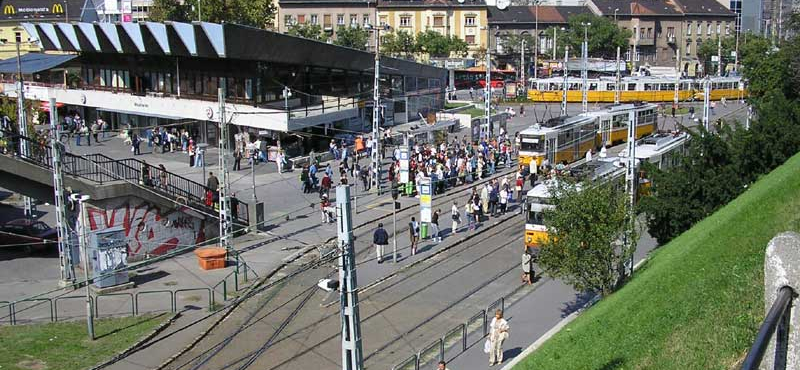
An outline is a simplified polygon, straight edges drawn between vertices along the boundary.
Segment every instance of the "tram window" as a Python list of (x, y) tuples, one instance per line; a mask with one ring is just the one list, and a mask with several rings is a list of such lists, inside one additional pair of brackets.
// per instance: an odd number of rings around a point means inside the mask
[(556, 91), (560, 89), (560, 88), (561, 87), (554, 83), (550, 83), (548, 90), (551, 91)]
[(520, 149), (522, 151), (542, 151), (544, 144), (544, 140), (542, 136), (530, 137), (525, 136), (521, 138)]
[(528, 224), (544, 225), (544, 221), (543, 214), (542, 212), (533, 211), (529, 211), (526, 216), (526, 220)]
[(662, 86), (664, 91), (673, 91), (675, 88), (675, 84), (663, 84)]
[(593, 90), (591, 91), (597, 90), (598, 84), (596, 83), (589, 83), (589, 90)]
[(628, 118), (628, 114), (620, 114), (613, 117), (613, 121), (612, 126), (614, 128), (626, 127), (627, 126)]
[(632, 83), (628, 83), (630, 84), (627, 84), (627, 90), (630, 91), (636, 91), (636, 84)]
[(649, 91), (653, 90), (654, 84), (650, 84), (646, 83), (645, 85), (644, 83), (644, 91)]

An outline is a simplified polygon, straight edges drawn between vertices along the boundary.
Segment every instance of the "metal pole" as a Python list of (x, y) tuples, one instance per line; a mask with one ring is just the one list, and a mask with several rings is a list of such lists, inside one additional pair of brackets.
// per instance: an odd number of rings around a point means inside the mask
[(85, 194), (78, 199), (79, 207), (81, 228), (78, 236), (80, 249), (83, 251), (83, 266), (85, 283), (86, 303), (86, 309), (87, 329), (90, 340), (94, 340), (95, 336), (93, 324), (93, 314), (91, 302), (89, 271), (89, 265), (90, 267), (88, 248), (86, 237), (87, 227), (86, 210), (85, 201), (89, 199)]
[[(736, 33), (735, 38), (736, 36), (735, 45), (734, 68), (732, 69), (736, 72), (738, 72), (739, 52), (739, 33), (741, 29), (741, 25), (737, 31), (736, 29)], [(741, 22), (741, 14), (739, 14), (739, 18)]]
[(581, 72), (582, 84), (582, 112), (588, 112), (588, 27), (592, 24), (588, 24), (582, 24), (584, 27), (584, 40), (582, 46), (582, 68)]
[(198, 4), (198, 19), (201, 23), (202, 21), (201, 2), (201, 1), (202, 0), (197, 0)]
[(711, 89), (711, 85), (710, 78), (707, 74), (703, 82), (704, 86), (704, 95), (703, 118), (703, 124), (706, 131), (708, 131), (709, 127), (709, 112), (710, 104), (709, 104)]
[(627, 252), (631, 254), (630, 267), (632, 271), (632, 249), (636, 247), (633, 241), (633, 232), (635, 224), (635, 196), (638, 181), (636, 175), (636, 159), (635, 155), (636, 143), (636, 128), (638, 124), (638, 113), (634, 110), (630, 115), (627, 133), (627, 147), (628, 159), (626, 169), (626, 188), (628, 197), (628, 201), (626, 205), (627, 217), (628, 224), (625, 231), (625, 247)]
[(616, 62), (616, 79), (615, 88), (614, 103), (619, 105), (620, 101), (621, 76), (620, 67), (620, 47), (617, 47)]
[(397, 263), (397, 233), (396, 220), (397, 222), (396, 215), (396, 207), (395, 205), (397, 201), (393, 199), (392, 209), (393, 207), (393, 263)]
[(220, 205), (219, 210), (219, 225), (220, 241), (221, 247), (229, 250), (232, 248), (231, 241), (230, 207), (228, 169), (226, 161), (226, 157), (228, 149), (228, 129), (226, 119), (225, 96), (224, 88), (218, 88), (219, 118), (219, 133), (220, 131), (218, 146), (219, 150), (218, 157), (218, 162), (219, 172), (221, 177), (220, 181), (219, 198)]
[(568, 81), (568, 64), (569, 46), (565, 46), (565, 52), (563, 68), (564, 75), (563, 86), (561, 110), (561, 116), (567, 116), (567, 103)]
[[(26, 113), (24, 106), (24, 84), (21, 66), (21, 57), (20, 53), (21, 35), (20, 38), (16, 39), (17, 71), (17, 77), (18, 81), (17, 86), (17, 94), (18, 122), (20, 135), (27, 138), (28, 136)], [(34, 208), (33, 201), (30, 197), (24, 195), (24, 213), (27, 219), (33, 217)], [(29, 145), (28, 140), (20, 140), (20, 153), (23, 158), (29, 158)]]
[[(538, 49), (541, 43), (540, 36), (538, 32), (538, 10), (539, 0), (535, 0), (534, 4), (535, 10), (535, 38), (534, 43), (535, 41), (534, 50), (534, 70), (533, 75), (534, 80), (538, 80)], [(524, 78), (523, 81), (524, 83)]]
[(524, 52), (525, 40), (523, 39), (521, 40), (520, 59), (520, 80), (522, 81), (523, 85), (523, 91), (527, 85), (525, 79), (525, 69)]
[(379, 145), (380, 142), (379, 137), (380, 129), (379, 131), (381, 105), (380, 98), (380, 57), (379, 48), (380, 38), (379, 34), (380, 30), (376, 25), (375, 30), (376, 39), (375, 44), (375, 62), (373, 98), (374, 102), (373, 113), (373, 131), (372, 135), (373, 141), (371, 157), (372, 163), (374, 167), (373, 176), (373, 180), (376, 186), (376, 191), (379, 196), (381, 193), (381, 168)]
[(56, 98), (49, 98), (50, 110), (50, 122), (51, 134), (50, 141), (52, 153), (53, 182), (55, 202), (56, 224), (60, 265), (60, 284), (63, 286), (69, 285), (75, 281), (74, 268), (72, 261), (71, 247), (69, 241), (69, 231), (67, 225), (67, 219), (65, 213), (64, 197), (60, 147), (58, 140), (60, 136), (56, 107)]
[(718, 61), (717, 72), (717, 76), (722, 76), (722, 64), (721, 51), (722, 53), (721, 38), (719, 34), (717, 35), (718, 41)]
[(350, 370), (362, 370), (363, 362), (360, 323), (357, 276), (353, 241), (352, 218), (350, 207), (349, 186), (343, 185), (336, 188), (338, 244), (340, 250), (339, 265), (340, 296), (341, 310), (342, 369)]
[[(487, 40), (486, 63), (486, 71), (485, 78), (486, 82), (485, 91), (485, 104), (484, 108), (485, 112), (486, 124), (485, 129), (488, 130), (490, 126), (491, 118), (491, 110), (490, 112), (492, 95), (491, 86), (491, 30), (487, 25)], [(481, 139), (484, 137), (481, 135)]]
[(553, 42), (552, 59), (554, 59), (554, 61), (557, 57), (557, 28), (554, 27), (553, 30)]
[[(257, 158), (255, 157), (254, 157), (252, 162), (251, 169), (252, 189), (252, 194), (253, 200), (257, 200), (256, 188), (255, 173), (255, 167)], [(280, 166), (280, 162), (278, 165)]]

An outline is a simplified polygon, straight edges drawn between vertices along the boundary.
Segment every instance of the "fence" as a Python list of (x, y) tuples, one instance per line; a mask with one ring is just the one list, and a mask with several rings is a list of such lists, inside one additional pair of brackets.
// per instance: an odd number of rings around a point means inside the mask
[(439, 361), (449, 361), (465, 351), (473, 345), (479, 342), (489, 334), (489, 319), (496, 308), (505, 311), (505, 296), (492, 303), (485, 309), (479, 311), (464, 322), (448, 330), (439, 338), (425, 346), (415, 354), (407, 358), (393, 367), (392, 370), (408, 370), (435, 369)]

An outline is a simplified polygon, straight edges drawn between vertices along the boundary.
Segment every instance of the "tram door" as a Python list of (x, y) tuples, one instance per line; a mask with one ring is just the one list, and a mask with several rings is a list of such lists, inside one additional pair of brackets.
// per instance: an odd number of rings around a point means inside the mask
[(547, 160), (553, 165), (557, 164), (556, 163), (556, 154), (558, 146), (557, 137), (547, 138), (545, 142), (545, 151)]
[(600, 124), (601, 136), (601, 145), (606, 146), (611, 146), (611, 121), (610, 117), (607, 119), (603, 119)]

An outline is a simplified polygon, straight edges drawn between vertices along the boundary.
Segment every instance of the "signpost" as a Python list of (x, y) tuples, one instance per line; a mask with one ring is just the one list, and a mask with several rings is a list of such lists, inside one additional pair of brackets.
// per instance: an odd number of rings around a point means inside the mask
[(400, 147), (399, 152), (400, 158), (400, 180), (399, 182), (404, 184), (409, 182), (409, 147)]

